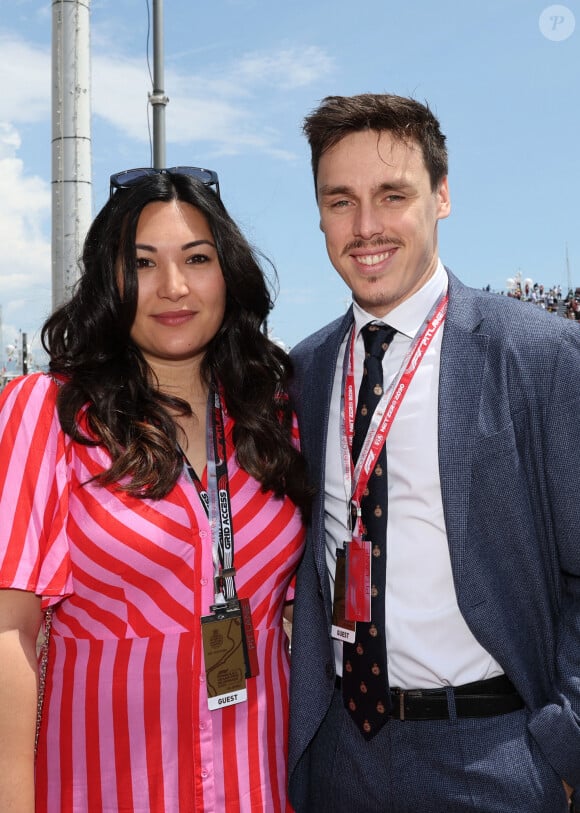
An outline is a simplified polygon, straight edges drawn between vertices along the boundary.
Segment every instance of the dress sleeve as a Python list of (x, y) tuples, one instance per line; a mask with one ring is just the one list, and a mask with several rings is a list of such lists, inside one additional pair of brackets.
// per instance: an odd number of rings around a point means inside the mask
[(33, 374), (15, 380), (5, 388), (0, 397), (0, 536), (0, 588), (13, 588), (33, 592), (40, 596), (51, 597), (62, 597), (72, 592), (72, 583), (66, 525), (68, 506), (68, 484), (66, 454), (70, 441), (61, 429), (56, 409), (57, 383), (47, 374)]

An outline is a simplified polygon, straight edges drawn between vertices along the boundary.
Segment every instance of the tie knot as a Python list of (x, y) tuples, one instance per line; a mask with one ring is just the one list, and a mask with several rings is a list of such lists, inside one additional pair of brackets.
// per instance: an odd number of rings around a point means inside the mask
[(363, 327), (361, 332), (364, 340), (365, 350), (367, 354), (376, 358), (382, 360), (384, 354), (397, 331), (392, 326), (369, 323)]

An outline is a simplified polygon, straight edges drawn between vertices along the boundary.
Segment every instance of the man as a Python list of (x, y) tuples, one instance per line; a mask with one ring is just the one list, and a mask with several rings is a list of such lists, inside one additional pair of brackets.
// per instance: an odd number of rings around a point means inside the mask
[(350, 311), (294, 348), (295, 392), (303, 446), (318, 493), (305, 554), (298, 575), (293, 629), (289, 761), (291, 799), (297, 811), (421, 813), (558, 813), (567, 810), (572, 790), (580, 788), (580, 478), (575, 439), (580, 431), (580, 331), (571, 323), (514, 300), (465, 287), (438, 259), (438, 221), (450, 215), (445, 138), (429, 107), (396, 95), (329, 96), (306, 120), (321, 227), (332, 264), (353, 293)]

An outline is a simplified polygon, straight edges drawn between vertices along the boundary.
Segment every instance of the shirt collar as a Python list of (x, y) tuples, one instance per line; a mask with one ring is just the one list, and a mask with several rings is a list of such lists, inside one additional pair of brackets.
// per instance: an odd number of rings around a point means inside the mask
[(388, 324), (407, 337), (413, 339), (432, 308), (442, 294), (448, 289), (448, 274), (439, 258), (435, 272), (420, 289), (382, 318), (378, 318), (363, 310), (357, 302), (353, 300), (353, 309), (357, 337), (363, 327), (370, 322)]

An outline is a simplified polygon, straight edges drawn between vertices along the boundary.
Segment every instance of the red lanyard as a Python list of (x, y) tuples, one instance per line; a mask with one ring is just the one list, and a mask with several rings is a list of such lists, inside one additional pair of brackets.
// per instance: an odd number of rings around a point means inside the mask
[[(384, 393), (372, 417), (356, 466), (352, 462), (352, 446), (356, 405), (354, 373), (354, 358), (355, 328), (353, 328), (347, 350), (348, 365), (344, 379), (344, 434), (343, 453), (345, 478), (348, 482), (348, 490), (351, 494), (350, 504), (357, 514), (357, 526), (360, 526), (360, 510), (361, 500), (376, 461), (385, 443), (397, 413), (419, 366), (429, 346), (445, 319), (449, 296), (445, 293), (437, 302), (427, 317), (405, 357), (398, 374)], [(352, 530), (361, 531), (359, 527)]]

